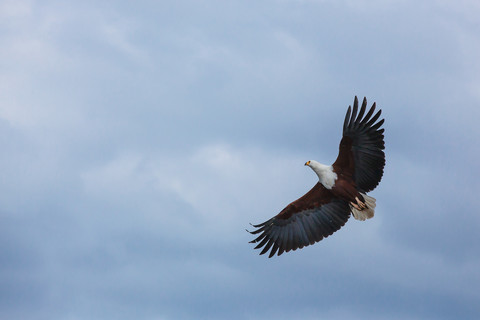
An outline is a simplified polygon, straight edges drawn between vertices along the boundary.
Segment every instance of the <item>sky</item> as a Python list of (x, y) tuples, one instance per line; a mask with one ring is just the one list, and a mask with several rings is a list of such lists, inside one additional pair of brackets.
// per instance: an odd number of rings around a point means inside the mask
[[(68, 1), (0, 0), (0, 319), (146, 319), (477, 319), (480, 315), (480, 215), (478, 211), (480, 114), (480, 4), (474, 0), (453, 1), (373, 0), (163, 1)], [(377, 199), (376, 217), (365, 222), (350, 219), (342, 229), (317, 244), (270, 259), (257, 253), (246, 229), (273, 216), (316, 184), (317, 176), (303, 164), (312, 158), (328, 165), (336, 158), (346, 109), (356, 96), (378, 104), (385, 119), (386, 165), (382, 183), (370, 194)]]

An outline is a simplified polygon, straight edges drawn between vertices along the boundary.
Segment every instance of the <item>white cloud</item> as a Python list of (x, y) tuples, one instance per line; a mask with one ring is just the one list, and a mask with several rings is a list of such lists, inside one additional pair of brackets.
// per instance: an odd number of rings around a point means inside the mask
[[(178, 153), (166, 155), (144, 156), (137, 154), (125, 154), (99, 167), (93, 168), (82, 174), (86, 192), (109, 201), (128, 198), (145, 197), (155, 197), (155, 193), (163, 194), (165, 200), (169, 195), (174, 195), (189, 205), (204, 225), (221, 233), (233, 228), (247, 227), (250, 220), (266, 220), (295, 198), (278, 200), (286, 194), (299, 196), (311, 186), (299, 187), (299, 183), (287, 183), (295, 172), (291, 167), (294, 162), (298, 168), (303, 169), (302, 160), (297, 156), (276, 155), (256, 148), (236, 148), (223, 144), (210, 144), (191, 150), (190, 154)], [(157, 211), (159, 215), (175, 215), (181, 220), (190, 219), (191, 214), (185, 213), (163, 212), (159, 207)]]
[(111, 23), (107, 25), (103, 25), (101, 28), (102, 33), (108, 43), (121, 52), (125, 54), (135, 61), (143, 63), (149, 63), (149, 57), (145, 50), (141, 49), (139, 45), (135, 45), (129, 38), (129, 36), (134, 30), (136, 28), (131, 25), (133, 24), (124, 22), (120, 25)]
[[(19, 19), (30, 16), (32, 13), (32, 1), (28, 0), (5, 0), (0, 3), (0, 16), (5, 24), (5, 19)], [(11, 22), (13, 21), (8, 21)]]

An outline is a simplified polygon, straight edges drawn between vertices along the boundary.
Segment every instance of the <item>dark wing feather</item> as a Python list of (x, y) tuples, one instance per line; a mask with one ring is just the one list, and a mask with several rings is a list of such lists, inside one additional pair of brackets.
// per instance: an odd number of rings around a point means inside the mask
[(251, 243), (258, 243), (255, 249), (263, 248), (260, 254), (266, 254), (270, 249), (269, 258), (276, 254), (280, 255), (285, 252), (298, 249), (315, 243), (332, 234), (343, 226), (350, 216), (350, 209), (348, 203), (333, 196), (329, 190), (325, 189), (323, 185), (317, 183), (312, 189), (303, 196), (290, 204), (276, 216), (260, 224), (254, 226), (256, 230), (250, 232), (251, 234), (258, 235)]
[(361, 192), (368, 192), (374, 189), (378, 184), (382, 177), (385, 164), (384, 141), (384, 129), (380, 129), (385, 119), (377, 121), (381, 114), (381, 109), (374, 115), (376, 105), (375, 102), (365, 116), (363, 116), (366, 110), (367, 101), (365, 97), (358, 113), (358, 100), (355, 96), (353, 111), (349, 105), (346, 115), (343, 128), (343, 136), (340, 145), (338, 157), (333, 165), (335, 172), (351, 176), (357, 185), (357, 189)]

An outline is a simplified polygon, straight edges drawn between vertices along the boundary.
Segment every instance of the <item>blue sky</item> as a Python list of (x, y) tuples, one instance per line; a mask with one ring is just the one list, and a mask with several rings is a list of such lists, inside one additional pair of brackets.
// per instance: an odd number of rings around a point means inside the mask
[[(0, 318), (5, 319), (395, 319), (477, 319), (480, 314), (480, 217), (478, 213), (480, 112), (480, 5), (475, 1), (272, 1), (40, 1), (0, 0), (0, 302)], [(365, 222), (350, 220), (340, 231), (313, 246), (270, 259), (259, 255), (248, 242), (252, 237), (244, 229), (274, 215), (313, 186), (318, 178), (302, 164), (311, 158), (329, 164), (336, 158), (345, 111), (356, 95), (378, 103), (385, 118), (387, 163), (383, 180), (372, 195), (377, 198), (376, 218)]]

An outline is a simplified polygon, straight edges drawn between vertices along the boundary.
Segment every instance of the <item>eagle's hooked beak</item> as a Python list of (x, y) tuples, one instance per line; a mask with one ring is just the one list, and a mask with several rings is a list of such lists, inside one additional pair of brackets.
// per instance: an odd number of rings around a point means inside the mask
[(308, 166), (310, 163), (310, 161), (307, 161), (305, 164), (305, 166)]

